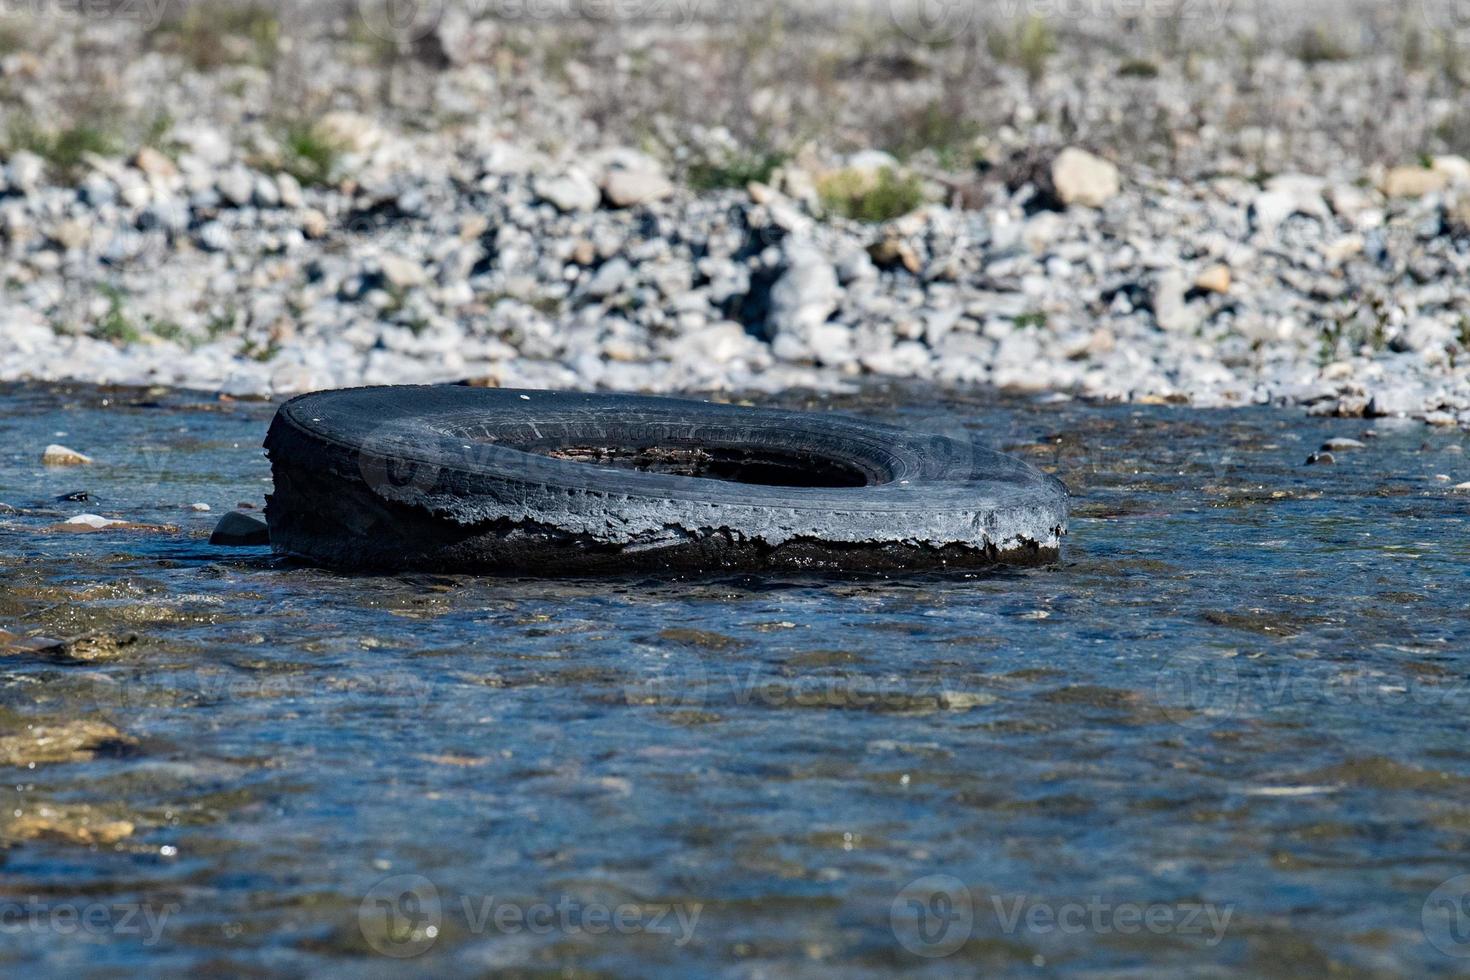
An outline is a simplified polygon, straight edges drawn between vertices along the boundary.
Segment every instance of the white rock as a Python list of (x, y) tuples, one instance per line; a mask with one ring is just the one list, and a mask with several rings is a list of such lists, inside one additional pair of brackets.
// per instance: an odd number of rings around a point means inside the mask
[(866, 249), (854, 247), (843, 252), (836, 266), (836, 270), (841, 284), (846, 285), (863, 280), (869, 280), (877, 277), (878, 271)]
[(313, 208), (304, 211), (301, 216), (301, 228), (304, 235), (311, 239), (320, 239), (326, 236), (330, 228), (328, 220), (322, 212)]
[(170, 158), (152, 147), (144, 146), (134, 155), (133, 164), (138, 170), (153, 177), (169, 179), (178, 176), (178, 169)]
[(1166, 270), (1157, 276), (1153, 291), (1153, 307), (1156, 323), (1160, 329), (1171, 332), (1181, 332), (1191, 330), (1199, 324), (1199, 318), (1186, 301), (1186, 295), (1190, 287), (1190, 280), (1182, 270), (1176, 268)]
[(1431, 164), (1431, 169), (1443, 174), (1454, 184), (1470, 183), (1470, 160), (1458, 155), (1440, 155), (1433, 158)]
[(1374, 199), (1369, 192), (1353, 184), (1339, 183), (1331, 186), (1325, 195), (1333, 211), (1341, 217), (1350, 221), (1355, 221), (1359, 215), (1373, 206)]
[(604, 299), (618, 293), (632, 277), (633, 271), (631, 264), (621, 257), (615, 257), (602, 265), (586, 286), (585, 292), (593, 298)]
[(767, 330), (772, 339), (784, 337), (799, 344), (808, 345), (812, 331), (827, 320), (837, 308), (841, 295), (841, 289), (834, 268), (821, 252), (812, 245), (793, 241), (787, 245), (785, 252), (786, 268), (771, 290)]
[(6, 170), (9, 185), (25, 193), (30, 193), (38, 188), (45, 174), (46, 165), (41, 157), (29, 151), (21, 150), (11, 155)]
[(67, 520), (63, 523), (67, 525), (84, 526), (99, 529), (126, 523), (124, 521), (108, 519), (99, 515), (89, 514), (81, 514)]
[(594, 210), (600, 202), (601, 197), (598, 187), (586, 173), (578, 168), (572, 167), (560, 176), (550, 178), (538, 177), (533, 181), (533, 188), (538, 197), (550, 203), (564, 213)]
[(92, 458), (65, 446), (57, 444), (53, 444), (46, 447), (42, 455), (42, 463), (47, 466), (76, 466), (89, 465), (95, 462)]
[(665, 177), (656, 172), (623, 170), (612, 170), (606, 176), (603, 188), (608, 202), (615, 207), (624, 208), (653, 203), (666, 198), (673, 193), (673, 186)]
[(1274, 235), (1280, 227), (1297, 209), (1297, 199), (1291, 194), (1284, 191), (1262, 191), (1253, 198), (1249, 211), (1250, 222), (1253, 230), (1259, 234)]
[(224, 252), (230, 249), (233, 243), (233, 237), (228, 229), (220, 221), (209, 221), (199, 228), (197, 235), (200, 246), (207, 251), (214, 252)]
[(216, 181), (216, 191), (228, 202), (237, 207), (243, 207), (250, 204), (254, 195), (255, 183), (253, 175), (245, 167), (236, 165), (220, 174)]
[(1391, 417), (1406, 416), (1422, 407), (1422, 399), (1404, 387), (1391, 384), (1374, 391), (1368, 404), (1366, 414), (1370, 417)]
[(379, 257), (379, 267), (385, 279), (393, 286), (399, 289), (406, 289), (420, 286), (427, 282), (429, 276), (422, 265), (408, 258), (390, 253)]
[(304, 200), (303, 192), (299, 181), (289, 173), (282, 172), (275, 175), (275, 182), (278, 200), (282, 206), (289, 208), (299, 208), (303, 206)]
[(1119, 170), (1114, 164), (1079, 148), (1069, 146), (1057, 156), (1051, 167), (1052, 182), (1059, 200), (1068, 205), (1077, 204), (1097, 208), (1101, 207), (1120, 192), (1121, 182)]
[(897, 170), (900, 166), (898, 159), (891, 154), (880, 150), (869, 149), (857, 152), (849, 156), (844, 163), (844, 169), (875, 175), (879, 174), (885, 170)]
[(383, 141), (384, 133), (372, 118), (363, 114), (349, 111), (334, 111), (326, 114), (316, 123), (314, 130), (318, 138), (353, 153), (361, 154), (370, 152)]
[(188, 154), (194, 161), (180, 161), (187, 164), (196, 162), (210, 168), (219, 167), (228, 161), (232, 153), (231, 143), (225, 134), (208, 125), (175, 126), (171, 134), (172, 138), (187, 149)]
[(253, 202), (257, 207), (272, 208), (280, 204), (280, 194), (278, 186), (275, 180), (262, 174), (257, 174), (254, 179), (254, 185), (252, 197)]
[(1409, 198), (1420, 197), (1443, 190), (1451, 184), (1451, 174), (1436, 168), (1413, 165), (1393, 167), (1386, 172), (1380, 187), (1385, 196), (1392, 198)]

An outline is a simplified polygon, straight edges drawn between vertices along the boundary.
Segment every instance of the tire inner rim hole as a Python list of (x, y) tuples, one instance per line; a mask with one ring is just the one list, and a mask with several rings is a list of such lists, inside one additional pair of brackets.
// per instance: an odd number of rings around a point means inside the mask
[(525, 451), (561, 460), (662, 474), (692, 477), (753, 485), (802, 488), (855, 488), (881, 483), (853, 464), (812, 454), (780, 451), (757, 447), (735, 448), (702, 445), (691, 446), (614, 447), (582, 446), (526, 447)]

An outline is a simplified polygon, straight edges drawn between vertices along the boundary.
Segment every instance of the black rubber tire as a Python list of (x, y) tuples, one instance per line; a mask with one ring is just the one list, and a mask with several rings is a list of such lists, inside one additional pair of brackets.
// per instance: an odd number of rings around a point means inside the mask
[(1067, 494), (1061, 483), (1023, 462), (962, 439), (919, 435), (851, 418), (640, 396), (442, 387), (355, 388), (300, 396), (279, 408), (266, 440), (276, 486), (266, 509), (274, 551), (318, 564), (349, 570), (419, 570), (572, 574), (650, 570), (703, 571), (776, 567), (854, 571), (1034, 564), (1056, 559), (1066, 522)]

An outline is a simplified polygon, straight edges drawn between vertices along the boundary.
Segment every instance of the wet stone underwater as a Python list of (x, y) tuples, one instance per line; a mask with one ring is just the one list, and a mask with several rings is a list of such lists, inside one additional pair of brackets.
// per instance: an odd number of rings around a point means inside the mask
[[(1470, 970), (1470, 680), (1466, 435), (1407, 422), (1309, 418), (1297, 410), (1106, 406), (897, 387), (779, 403), (974, 433), (1063, 477), (1076, 497), (1060, 565), (981, 576), (554, 581), (435, 576), (355, 577), (288, 565), (262, 549), (216, 550), (206, 540), (220, 514), (269, 492), (269, 468), (258, 447), (275, 406), (162, 391), (9, 387), (0, 395), (0, 643), (0, 971), (38, 975), (725, 975), (1446, 975)], [(41, 449), (60, 442), (97, 458), (90, 468), (43, 468)], [(59, 522), (85, 512), (141, 525), (60, 531)], [(1302, 463), (1332, 438), (1361, 439), (1327, 466)]]

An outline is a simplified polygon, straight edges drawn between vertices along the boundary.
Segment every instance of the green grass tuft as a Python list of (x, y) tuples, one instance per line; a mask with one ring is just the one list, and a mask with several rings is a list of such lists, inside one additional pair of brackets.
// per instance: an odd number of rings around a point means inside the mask
[(1150, 79), (1157, 78), (1160, 73), (1159, 65), (1146, 59), (1130, 59), (1122, 64), (1118, 71), (1119, 77), (1129, 78)]
[(92, 332), (94, 337), (121, 345), (135, 343), (142, 339), (142, 334), (134, 323), (127, 315), (125, 309), (125, 294), (115, 286), (108, 285), (101, 288), (101, 292), (107, 297), (109, 305), (107, 311), (98, 322)]
[(26, 33), (19, 27), (0, 21), (0, 57), (24, 50), (26, 43)]
[(786, 155), (772, 151), (747, 151), (741, 150), (720, 159), (704, 159), (689, 165), (686, 182), (695, 190), (712, 190), (728, 188), (743, 188), (752, 182), (769, 183), (775, 170), (783, 166), (788, 159)]
[(279, 165), (280, 170), (291, 175), (305, 186), (322, 186), (332, 182), (343, 152), (343, 147), (338, 143), (324, 136), (314, 124), (303, 121), (292, 121), (285, 125), (280, 137), (283, 153)]
[(897, 136), (888, 143), (887, 149), (900, 160), (910, 160), (926, 151), (932, 152), (939, 166), (949, 172), (969, 171), (976, 163), (975, 143), (981, 132), (981, 126), (967, 115), (964, 108), (947, 100), (936, 100), (917, 110), (899, 117), (900, 128)]
[(156, 320), (149, 322), (148, 332), (160, 340), (174, 342), (183, 342), (186, 334), (182, 326), (173, 320)]
[(178, 55), (196, 70), (210, 71), (234, 64), (250, 64), (267, 69), (276, 63), (281, 49), (281, 24), (275, 13), (263, 4), (225, 0), (208, 0), (184, 5), (171, 5), (173, 12), (148, 33), (147, 40), (152, 47)]
[(1303, 63), (1311, 65), (1349, 60), (1353, 56), (1340, 39), (1319, 26), (1308, 29), (1302, 32), (1295, 41), (1294, 54)]
[(913, 211), (925, 203), (923, 182), (917, 176), (897, 174), (892, 168), (884, 168), (875, 179), (869, 174), (852, 170), (839, 171), (826, 177), (819, 185), (819, 193), (827, 213), (860, 221), (878, 223), (895, 219)]
[(37, 154), (47, 162), (55, 178), (72, 183), (81, 177), (85, 155), (113, 156), (119, 151), (117, 138), (111, 131), (94, 122), (76, 122), (57, 130), (44, 129), (28, 117), (20, 116), (12, 119), (6, 134), (5, 145), (9, 154), (24, 150)]
[(1015, 65), (1023, 69), (1033, 86), (1045, 76), (1048, 61), (1059, 49), (1055, 32), (1046, 18), (1033, 14), (1008, 31), (994, 31), (987, 37), (987, 44), (990, 54), (998, 61)]

